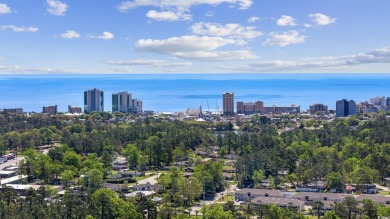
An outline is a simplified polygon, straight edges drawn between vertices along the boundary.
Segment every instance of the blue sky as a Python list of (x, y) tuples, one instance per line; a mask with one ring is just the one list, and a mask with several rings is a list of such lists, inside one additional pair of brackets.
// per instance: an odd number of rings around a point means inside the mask
[(388, 11), (390, 4), (389, 0), (254, 0), (128, 0), (0, 0), (0, 73), (7, 74), (38, 73), (83, 73), (87, 74), (98, 73), (134, 74), (139, 73), (321, 73), (389, 73), (390, 61), (390, 30), (388, 22), (390, 18)]

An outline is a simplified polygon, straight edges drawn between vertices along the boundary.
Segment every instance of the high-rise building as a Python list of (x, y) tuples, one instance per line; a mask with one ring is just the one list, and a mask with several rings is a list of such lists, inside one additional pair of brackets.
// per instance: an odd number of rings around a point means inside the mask
[(234, 93), (224, 93), (223, 96), (223, 114), (227, 115), (231, 115), (234, 114)]
[(68, 105), (68, 113), (73, 114), (80, 114), (82, 111), (81, 107)]
[(125, 92), (121, 92), (112, 94), (112, 112), (132, 113), (140, 113), (143, 111), (142, 102), (141, 100), (133, 99), (132, 98), (132, 94), (124, 91)]
[(57, 114), (58, 110), (57, 112), (57, 105), (53, 106), (51, 106), (43, 107), (43, 113), (44, 113), (48, 114), (53, 115)]
[(101, 90), (94, 88), (95, 89), (88, 90), (84, 92), (84, 113), (88, 113), (87, 114), (95, 111), (99, 112), (103, 112), (104, 110), (104, 92)]
[(320, 103), (315, 104), (311, 105), (309, 110), (311, 114), (313, 114), (317, 112), (327, 112), (328, 110), (328, 106)]
[(342, 100), (338, 100), (336, 103), (336, 117), (345, 117), (349, 115), (353, 115), (356, 114), (356, 105), (355, 101), (351, 100), (348, 100), (344, 99)]

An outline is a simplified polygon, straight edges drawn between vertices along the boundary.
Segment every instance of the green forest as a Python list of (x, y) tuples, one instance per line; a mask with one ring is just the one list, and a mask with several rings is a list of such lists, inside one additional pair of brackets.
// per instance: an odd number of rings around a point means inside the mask
[[(72, 182), (77, 181), (77, 188), (68, 188), (63, 196), (53, 196), (53, 192), (49, 186), (42, 186), (38, 191), (29, 190), (23, 198), (19, 197), (13, 189), (3, 186), (0, 196), (0, 218), (188, 218), (197, 216), (179, 212), (183, 212), (201, 201), (204, 194), (212, 194), (223, 191), (226, 187), (226, 182), (222, 176), (225, 161), (218, 158), (212, 160), (204, 161), (196, 155), (196, 151), (207, 151), (217, 145), (220, 158), (230, 155), (235, 156), (235, 181), (239, 188), (255, 187), (264, 179), (269, 179), (273, 189), (281, 188), (284, 182), (298, 186), (321, 180), (326, 181), (326, 189), (345, 193), (345, 184), (363, 185), (384, 183), (384, 179), (390, 175), (390, 120), (385, 113), (362, 115), (331, 121), (322, 121), (320, 126), (308, 128), (303, 124), (289, 131), (282, 131), (296, 116), (280, 116), (276, 123), (265, 116), (254, 116), (248, 121), (235, 122), (236, 130), (231, 122), (203, 122), (170, 120), (150, 117), (142, 118), (124, 114), (94, 113), (72, 117), (61, 115), (51, 116), (39, 114), (24, 115), (10, 114), (0, 114), (0, 155), (13, 152), (26, 157), (20, 164), (19, 174), (28, 175), (26, 184), (39, 181), (48, 185), (60, 178), (66, 189)], [(164, 200), (158, 205), (147, 197), (139, 196), (125, 199), (122, 194), (106, 188), (101, 188), (101, 184), (112, 174), (112, 163), (117, 155), (125, 156), (129, 163), (129, 169), (137, 170), (162, 171), (158, 181), (163, 188), (160, 192)], [(211, 205), (202, 208), (202, 218), (247, 218), (255, 215), (261, 218), (304, 218), (302, 213), (273, 206), (252, 206), (249, 202), (238, 209), (228, 202), (223, 205)], [(366, 201), (359, 207), (355, 199), (347, 199), (335, 206), (333, 210), (321, 216), (323, 218), (372, 218), (380, 216), (390, 216), (390, 208)], [(189, 178), (183, 177), (184, 168), (176, 164), (186, 161), (194, 166), (194, 171)], [(39, 145), (58, 145), (45, 154), (39, 153)], [(319, 209), (322, 203), (317, 203), (317, 207), (312, 209)]]

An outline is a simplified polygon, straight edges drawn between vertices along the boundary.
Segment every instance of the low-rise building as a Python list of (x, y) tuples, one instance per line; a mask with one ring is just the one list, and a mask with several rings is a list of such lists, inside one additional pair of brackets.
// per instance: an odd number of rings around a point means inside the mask
[(390, 198), (389, 196), (377, 195), (373, 195), (363, 194), (358, 196), (357, 195), (356, 199), (358, 202), (362, 202), (365, 199), (369, 199), (378, 204), (382, 204), (388, 206), (390, 205)]
[(45, 113), (50, 115), (54, 115), (58, 113), (57, 109), (57, 105), (53, 105), (55, 106), (47, 106), (45, 107), (44, 105), (42, 113)]
[(310, 105), (309, 108), (310, 108), (309, 110), (311, 114), (328, 112), (328, 106), (320, 103), (318, 103), (316, 104)]
[(68, 105), (68, 113), (73, 114), (80, 114), (82, 113), (82, 109), (81, 107)]
[(235, 196), (235, 200), (244, 201), (248, 199), (252, 200), (253, 199), (259, 197), (270, 197), (279, 198), (284, 197), (284, 193), (278, 190), (257, 189), (250, 189), (246, 188), (244, 189), (243, 189), (236, 191)]
[(3, 113), (10, 114), (10, 113), (19, 114), (23, 114), (23, 109), (21, 108), (11, 108), (9, 109), (3, 109)]
[(266, 197), (257, 197), (250, 201), (254, 204), (259, 205), (271, 205), (273, 204), (278, 206), (279, 207), (290, 209), (297, 209), (303, 212), (305, 203), (303, 201), (296, 199), (289, 198), (283, 197), (284, 198)]

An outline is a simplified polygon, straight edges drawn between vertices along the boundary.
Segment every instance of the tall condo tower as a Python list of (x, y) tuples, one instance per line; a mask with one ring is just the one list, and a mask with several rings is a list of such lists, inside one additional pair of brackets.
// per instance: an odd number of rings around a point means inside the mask
[(234, 114), (234, 93), (230, 93), (228, 92), (223, 94), (223, 114), (226, 115), (230, 115)]
[(143, 111), (142, 102), (141, 100), (134, 99), (132, 98), (132, 94), (125, 91), (121, 92), (112, 94), (112, 112), (132, 113), (140, 113)]
[(338, 100), (336, 103), (336, 117), (345, 117), (349, 115), (353, 115), (356, 114), (356, 105), (355, 101), (351, 100), (348, 100), (344, 99), (342, 100)]
[(84, 113), (86, 113), (88, 114), (95, 111), (99, 112), (103, 112), (104, 110), (104, 92), (101, 90), (94, 88), (95, 89), (88, 90), (84, 92)]

